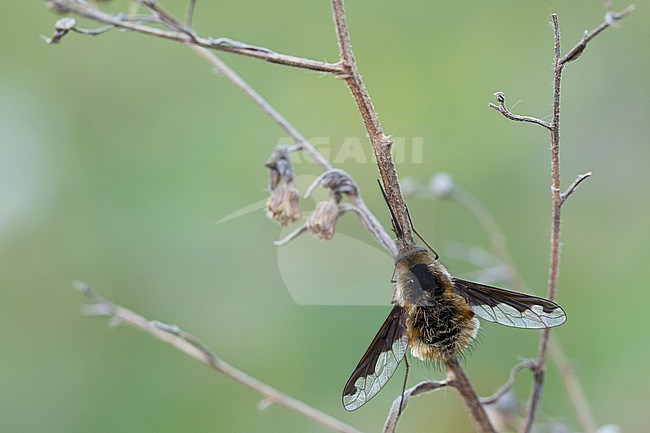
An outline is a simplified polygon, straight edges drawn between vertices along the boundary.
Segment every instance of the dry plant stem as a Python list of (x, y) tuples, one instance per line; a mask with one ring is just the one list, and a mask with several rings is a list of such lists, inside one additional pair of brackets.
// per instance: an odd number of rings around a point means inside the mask
[(283, 238), (274, 242), (274, 245), (279, 247), (284, 246), (304, 233), (308, 231), (307, 225), (306, 223), (301, 225), (288, 234)]
[(317, 151), (299, 131), (295, 128), (254, 89), (235, 72), (213, 53), (208, 49), (188, 43), (187, 46), (197, 53), (209, 63), (218, 73), (226, 78), (239, 89), (248, 97), (287, 134), (292, 138), (297, 145), (304, 151), (324, 170), (329, 170), (333, 168), (331, 164)]
[(513, 367), (510, 374), (507, 382), (498, 390), (492, 395), (488, 397), (481, 398), (480, 400), (482, 404), (487, 405), (495, 403), (510, 391), (516, 380), (516, 378), (519, 372), (524, 369), (532, 369), (535, 364), (535, 360), (525, 360), (518, 364)]
[(611, 26), (618, 21), (628, 16), (636, 9), (636, 6), (632, 4), (619, 12), (614, 12), (611, 8), (611, 3), (606, 1), (606, 9), (607, 11), (604, 22), (591, 31), (585, 33), (582, 39), (567, 53), (560, 59), (560, 66), (562, 67), (566, 64), (577, 59), (584, 51), (587, 45), (590, 41), (604, 30)]
[(447, 384), (456, 388), (463, 399), (467, 408), (470, 413), (478, 431), (482, 433), (496, 433), (474, 389), (457, 360), (455, 359), (450, 361), (446, 362), (447, 374)]
[(404, 200), (401, 191), (391, 154), (392, 140), (383, 131), (367, 90), (357, 68), (351, 45), (344, 7), (343, 0), (332, 0), (333, 16), (339, 48), (340, 65), (343, 70), (338, 76), (343, 79), (351, 92), (360, 113), (371, 143), (382, 182), (387, 194), (389, 203), (393, 210), (404, 233), (403, 239), (398, 240), (402, 244), (397, 246), (401, 252), (412, 251), (416, 246), (413, 238)]
[[(410, 221), (401, 191), (391, 153), (392, 142), (389, 136), (384, 133), (369, 95), (357, 68), (351, 45), (344, 7), (343, 0), (332, 0), (333, 16), (339, 48), (340, 63), (345, 72), (340, 77), (345, 81), (359, 110), (373, 149), (381, 179), (391, 207), (403, 232), (403, 236), (398, 239), (397, 249), (402, 254), (410, 252), (416, 248), (411, 229)], [(494, 430), (472, 386), (459, 363), (455, 360), (447, 364), (447, 373), (453, 375), (456, 386), (478, 429), (482, 433), (494, 433)]]
[(96, 304), (94, 310), (111, 317), (118, 324), (123, 323), (142, 330), (156, 338), (169, 344), (193, 358), (205, 364), (235, 381), (255, 391), (264, 396), (265, 400), (292, 410), (319, 424), (324, 426), (333, 431), (343, 433), (360, 433), (358, 430), (267, 385), (239, 370), (215, 356), (208, 348), (195, 337), (179, 329), (175, 326), (166, 325), (159, 322), (151, 321), (132, 311), (115, 304), (103, 298), (93, 291), (91, 287), (83, 283), (75, 283), (75, 288)]
[[(586, 176), (582, 179), (578, 178), (563, 197), (560, 188), (560, 96), (562, 72), (566, 64), (577, 59), (582, 53), (590, 40), (612, 24), (628, 15), (633, 11), (635, 7), (631, 6), (620, 13), (607, 12), (605, 22), (594, 30), (586, 33), (582, 40), (569, 51), (565, 56), (561, 55), (559, 24), (557, 14), (551, 14), (554, 37), (554, 68), (553, 91), (553, 110), (550, 131), (551, 150), (552, 208), (551, 241), (549, 268), (548, 290), (547, 297), (551, 300), (555, 300), (559, 271), (561, 207), (564, 201)], [(521, 433), (530, 433), (539, 404), (544, 380), (544, 367), (548, 345), (550, 329), (542, 329), (538, 349), (537, 360), (534, 370), (534, 382), (528, 402), (525, 418), (521, 428)]]
[[(560, 93), (563, 64), (561, 60), (560, 33), (557, 14), (552, 14), (552, 23), (554, 34), (554, 68), (553, 91), (553, 111), (550, 131), (551, 153), (551, 176), (552, 214), (548, 286), (547, 298), (555, 301), (559, 271), (561, 212), (562, 200), (560, 186)], [(544, 366), (546, 358), (550, 329), (542, 329), (538, 348), (537, 361), (533, 370), (534, 381), (529, 398), (525, 417), (521, 429), (521, 433), (530, 433), (540, 402), (545, 373)]]
[(193, 20), (194, 13), (196, 2), (196, 0), (189, 0), (187, 5), (186, 14), (185, 25), (189, 28), (191, 28)]
[(500, 105), (497, 105), (489, 102), (489, 106), (503, 114), (507, 119), (514, 121), (536, 124), (550, 130), (551, 128), (551, 124), (535, 117), (519, 115), (513, 113), (509, 111), (505, 104), (505, 98), (502, 92), (496, 92), (495, 95)]
[[(191, 44), (187, 45), (196, 52), (213, 66), (215, 70), (225, 77), (244, 93), (287, 134), (291, 137), (301, 150), (310, 156), (324, 171), (331, 170), (333, 167), (329, 162), (313, 145), (255, 90), (212, 52), (204, 48)], [(348, 195), (348, 198), (355, 207), (355, 211), (363, 224), (382, 247), (386, 249), (394, 258), (397, 254), (395, 244), (390, 236), (367, 206), (360, 196)]]
[(560, 205), (563, 205), (566, 200), (573, 194), (578, 187), (585, 179), (589, 178), (593, 174), (590, 172), (586, 173), (578, 176), (574, 182), (569, 186), (565, 192), (561, 194), (560, 201)]
[[(339, 74), (343, 71), (339, 65), (277, 53), (266, 48), (254, 46), (225, 38), (209, 38), (201, 37), (187, 30), (184, 24), (169, 31), (146, 25), (140, 22), (134, 22), (112, 14), (105, 12), (91, 4), (82, 0), (50, 0), (51, 3), (66, 9), (70, 12), (89, 19), (123, 29), (161, 38), (173, 40), (184, 43), (188, 43), (202, 47), (251, 57), (282, 65), (335, 74)], [(152, 2), (146, 2), (149, 6)]]
[[(554, 68), (553, 91), (553, 112), (550, 130), (551, 152), (551, 174), (552, 214), (548, 287), (547, 297), (551, 300), (555, 300), (559, 271), (560, 237), (561, 207), (560, 174), (559, 146), (560, 142), (559, 130), (560, 124), (560, 94), (561, 76), (563, 68), (561, 63), (560, 34), (557, 15), (552, 13), (552, 22), (554, 33)], [(541, 393), (544, 381), (545, 370), (544, 369), (550, 329), (547, 328), (541, 331), (536, 364), (533, 369), (534, 381), (529, 398), (525, 417), (521, 427), (521, 433), (530, 433), (541, 397)]]
[[(444, 387), (448, 385), (447, 381), (425, 381), (419, 383), (405, 391), (403, 395), (403, 401), (402, 399), (402, 395), (398, 396), (393, 402), (382, 431), (384, 433), (394, 433), (400, 416), (404, 411), (410, 398), (422, 394), (431, 392)], [(400, 413), (400, 404), (403, 410)]]
[[(583, 432), (588, 433), (595, 433), (597, 429), (596, 423), (586, 395), (576, 372), (571, 364), (560, 340), (552, 335), (549, 341), (548, 352), (552, 361), (556, 365)], [(488, 209), (479, 201), (466, 191), (456, 188), (450, 199), (464, 207), (475, 216), (489, 236), (496, 255), (509, 269), (508, 273), (511, 277), (510, 283), (520, 291), (526, 293), (531, 291), (518, 273), (505, 244), (505, 235)], [(498, 400), (513, 386), (518, 372), (525, 368), (533, 369), (537, 362), (528, 360), (514, 366), (508, 381), (499, 391), (489, 397), (481, 398), (482, 404), (489, 404)], [(563, 201), (571, 195), (582, 181), (589, 177), (592, 173), (585, 173), (577, 178), (574, 182), (562, 195)]]

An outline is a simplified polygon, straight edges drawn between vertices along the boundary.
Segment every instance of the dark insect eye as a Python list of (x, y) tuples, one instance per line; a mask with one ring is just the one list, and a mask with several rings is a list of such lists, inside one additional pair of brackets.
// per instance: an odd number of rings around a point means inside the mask
[(431, 271), (426, 264), (421, 263), (413, 266), (408, 270), (414, 277), (413, 284), (411, 288), (413, 290), (420, 290), (437, 295), (441, 294), (443, 290), (439, 280)]

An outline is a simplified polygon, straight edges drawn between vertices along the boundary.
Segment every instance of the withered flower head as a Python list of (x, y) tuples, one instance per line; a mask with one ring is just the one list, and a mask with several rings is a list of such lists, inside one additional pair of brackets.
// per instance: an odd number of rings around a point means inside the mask
[(266, 204), (266, 213), (267, 217), (277, 222), (283, 226), (287, 226), (301, 219), (302, 213), (299, 207), (299, 202), (300, 196), (298, 191), (292, 183), (280, 183), (272, 192)]
[(330, 240), (334, 237), (336, 221), (340, 215), (338, 203), (333, 197), (329, 199), (318, 203), (314, 211), (308, 219), (306, 225), (308, 230), (317, 238), (323, 240)]
[(271, 157), (265, 164), (269, 171), (269, 188), (270, 196), (266, 204), (266, 216), (283, 226), (287, 226), (301, 219), (302, 213), (299, 207), (300, 195), (293, 182), (293, 169), (289, 157), (289, 149), (285, 146), (279, 146), (275, 148)]

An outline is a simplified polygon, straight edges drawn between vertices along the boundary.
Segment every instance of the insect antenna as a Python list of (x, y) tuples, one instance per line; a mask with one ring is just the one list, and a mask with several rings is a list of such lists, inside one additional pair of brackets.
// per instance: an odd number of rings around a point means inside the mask
[(439, 260), (439, 256), (438, 254), (416, 230), (413, 224), (408, 207), (406, 207), (406, 211), (408, 216), (410, 225), (412, 230), (416, 235), (431, 251), (435, 256), (435, 260)]
[(393, 228), (392, 229), (396, 235), (398, 239), (403, 239), (404, 235), (403, 231), (398, 221), (389, 201), (386, 193), (380, 180), (378, 178), (377, 181), (385, 201), (389, 209), (391, 216), (391, 220)]

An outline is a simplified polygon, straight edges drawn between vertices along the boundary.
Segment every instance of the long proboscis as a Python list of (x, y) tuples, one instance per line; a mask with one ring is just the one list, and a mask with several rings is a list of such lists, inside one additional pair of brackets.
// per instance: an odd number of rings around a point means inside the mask
[[(394, 231), (398, 239), (403, 240), (404, 238), (404, 231), (402, 228), (389, 200), (386, 192), (380, 180), (381, 179), (377, 179), (378, 184), (391, 215), (391, 220)], [(418, 232), (415, 228), (413, 224), (411, 216), (407, 206), (405, 205), (406, 212), (408, 217), (410, 228), (416, 235), (431, 251), (435, 256), (436, 261), (439, 257), (438, 254)]]
[(378, 184), (382, 193), (384, 199), (391, 215), (391, 219), (393, 230), (398, 239), (403, 240), (404, 238), (404, 232), (398, 220), (391, 204), (389, 200), (386, 192), (380, 180), (381, 179), (377, 179)]

